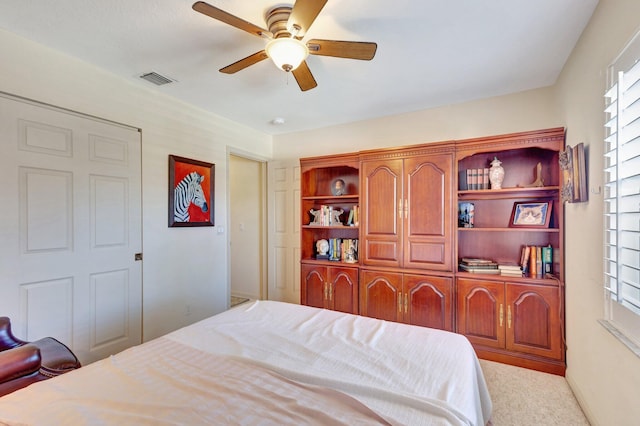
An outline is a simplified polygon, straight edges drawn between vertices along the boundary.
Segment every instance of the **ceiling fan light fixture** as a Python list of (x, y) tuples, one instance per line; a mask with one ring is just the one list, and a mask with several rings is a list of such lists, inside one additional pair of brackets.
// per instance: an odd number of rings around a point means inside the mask
[(265, 48), (267, 54), (272, 60), (278, 68), (288, 72), (295, 69), (306, 59), (309, 54), (309, 51), (306, 45), (299, 40), (292, 38), (277, 38), (270, 41)]

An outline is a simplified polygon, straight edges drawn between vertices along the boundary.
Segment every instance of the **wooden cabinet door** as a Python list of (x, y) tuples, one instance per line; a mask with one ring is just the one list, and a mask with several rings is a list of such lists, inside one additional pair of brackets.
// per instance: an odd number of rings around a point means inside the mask
[(361, 167), (361, 196), (362, 214), (361, 221), (362, 239), (360, 247), (360, 257), (362, 262), (367, 265), (399, 267), (402, 261), (402, 225), (400, 203), (402, 199), (402, 160), (385, 160), (383, 161), (364, 161)]
[(361, 315), (390, 321), (401, 322), (403, 301), (402, 294), (402, 274), (376, 271), (362, 271), (360, 278), (360, 311)]
[(504, 305), (504, 284), (500, 282), (495, 282), (480, 280), (459, 278), (457, 282), (457, 331), (467, 337), (471, 343), (497, 348), (505, 348), (505, 313), (506, 309)]
[(560, 360), (563, 359), (563, 351), (560, 304), (561, 297), (558, 287), (506, 283), (506, 290), (507, 321), (506, 346), (508, 350), (518, 351)]
[(441, 154), (404, 159), (404, 197), (402, 201), (404, 222), (403, 233), (403, 265), (407, 268), (413, 268), (450, 271), (452, 267), (452, 226), (453, 156), (449, 154)]
[(453, 287), (451, 278), (404, 274), (403, 280), (405, 297), (404, 316), (404, 321), (410, 324), (446, 330), (453, 331)]
[(326, 308), (325, 296), (326, 286), (326, 280), (327, 268), (323, 266), (312, 265), (308, 264), (301, 264), (301, 304), (321, 308)]
[(330, 309), (343, 312), (357, 314), (358, 312), (358, 268), (328, 267), (328, 281), (329, 285), (328, 298), (328, 305)]

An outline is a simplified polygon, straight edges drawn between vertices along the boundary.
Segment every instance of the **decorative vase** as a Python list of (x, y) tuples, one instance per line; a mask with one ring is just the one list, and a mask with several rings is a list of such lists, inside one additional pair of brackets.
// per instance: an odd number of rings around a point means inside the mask
[(491, 186), (491, 189), (502, 189), (502, 185), (504, 178), (505, 173), (500, 161), (495, 156), (491, 163), (491, 167), (489, 171), (489, 178)]

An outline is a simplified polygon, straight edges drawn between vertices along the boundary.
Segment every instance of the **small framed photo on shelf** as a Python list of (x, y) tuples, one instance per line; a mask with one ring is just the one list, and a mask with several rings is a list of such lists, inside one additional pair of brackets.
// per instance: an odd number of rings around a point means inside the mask
[(543, 202), (518, 202), (514, 203), (509, 225), (509, 227), (520, 228), (548, 228), (550, 223), (552, 205), (552, 201), (547, 201)]
[(458, 227), (463, 228), (473, 228), (474, 224), (475, 207), (473, 203), (467, 202), (458, 202)]
[(331, 187), (331, 191), (332, 195), (337, 196), (346, 195), (346, 184), (343, 179), (336, 179), (332, 182)]

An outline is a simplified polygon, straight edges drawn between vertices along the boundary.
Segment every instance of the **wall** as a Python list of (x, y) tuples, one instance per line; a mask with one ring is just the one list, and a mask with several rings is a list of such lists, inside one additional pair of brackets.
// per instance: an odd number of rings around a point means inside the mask
[[(142, 129), (143, 239), (143, 339), (147, 340), (226, 309), (228, 302), (228, 279), (226, 163), (228, 145), (267, 158), (271, 157), (271, 137), (176, 101), (146, 88), (144, 84), (121, 79), (92, 66), (6, 32), (0, 30), (0, 55), (2, 62), (0, 69), (0, 91), (137, 127)], [(168, 179), (168, 153), (216, 163), (215, 202), (215, 222), (224, 232), (218, 233), (216, 228), (167, 228)]]
[(565, 207), (566, 241), (566, 304), (568, 381), (594, 425), (624, 425), (637, 424), (640, 417), (640, 360), (596, 322), (604, 316), (603, 271), (603, 193), (594, 193), (602, 186), (603, 164), (602, 159), (605, 115), (603, 111), (607, 68), (631, 38), (640, 28), (640, 3), (636, 0), (601, 0), (589, 24), (564, 68), (555, 88), (560, 114), (568, 130), (567, 143), (572, 146), (583, 141), (587, 152), (589, 186), (593, 189), (588, 203), (569, 204)]
[(424, 143), (491, 135), (563, 126), (561, 119), (554, 111), (552, 88), (543, 88), (514, 94), (415, 112), (308, 131), (274, 136), (273, 155), (275, 159), (287, 159), (363, 150), (368, 149)]

